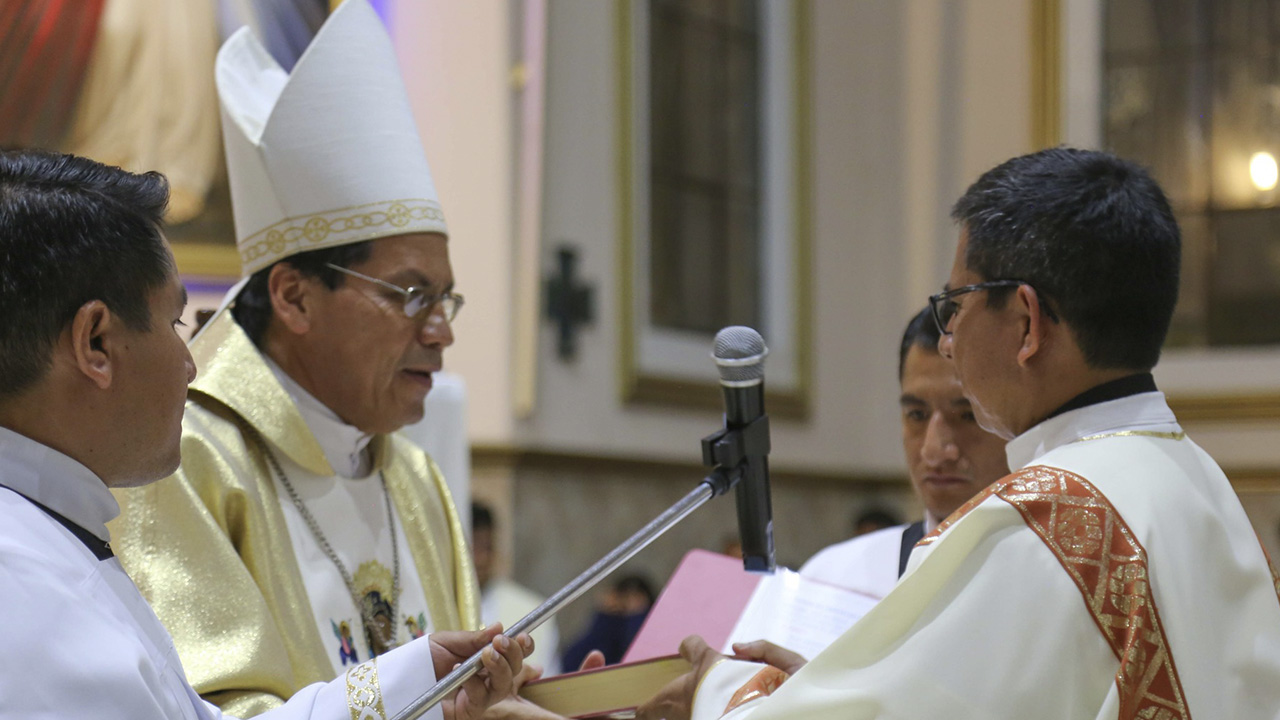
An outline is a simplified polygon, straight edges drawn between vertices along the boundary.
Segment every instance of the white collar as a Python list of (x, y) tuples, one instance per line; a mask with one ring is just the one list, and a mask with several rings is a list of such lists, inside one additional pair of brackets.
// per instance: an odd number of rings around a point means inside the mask
[(1137, 394), (1072, 410), (1044, 421), (1010, 441), (1005, 448), (1010, 469), (1027, 467), (1049, 451), (1085, 437), (1102, 434), (1138, 430), (1153, 432), (1181, 432), (1176, 418), (1168, 406), (1163, 393), (1157, 391)]
[(0, 484), (58, 513), (103, 541), (109, 540), (106, 523), (119, 514), (119, 506), (104, 482), (92, 471), (76, 460), (56, 450), (7, 428), (0, 426)]
[(931, 533), (940, 523), (927, 508), (924, 512), (923, 523), (923, 529), (926, 535), (927, 534)]
[(330, 465), (336, 474), (346, 478), (364, 477), (370, 474), (372, 467), (367, 447), (374, 436), (342, 421), (336, 413), (306, 390), (269, 357), (264, 354), (263, 358), (285, 390), (293, 400), (305, 422), (315, 437)]

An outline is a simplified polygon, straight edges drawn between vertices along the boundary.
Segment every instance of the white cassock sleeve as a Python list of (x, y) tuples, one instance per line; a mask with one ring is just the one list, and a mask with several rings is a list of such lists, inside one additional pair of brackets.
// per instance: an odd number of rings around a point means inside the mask
[[(354, 717), (363, 720), (383, 720), (393, 716), (430, 689), (436, 680), (428, 638), (425, 636), (382, 655), (374, 660), (354, 666), (331, 682), (304, 687), (282, 706), (258, 716), (270, 720), (316, 719), (331, 720), (349, 720)], [(442, 720), (442, 710), (438, 705), (422, 716), (430, 720)]]

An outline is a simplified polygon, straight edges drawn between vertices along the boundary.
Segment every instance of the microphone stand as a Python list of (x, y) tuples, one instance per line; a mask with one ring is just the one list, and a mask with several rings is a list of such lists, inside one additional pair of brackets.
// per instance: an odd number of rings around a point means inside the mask
[[(597, 584), (614, 570), (710, 499), (726, 493), (740, 481), (748, 453), (757, 451), (762, 437), (767, 452), (767, 416), (762, 416), (754, 422), (740, 429), (720, 431), (702, 440), (704, 464), (714, 466), (714, 470), (693, 490), (505, 631), (505, 635), (510, 638), (535, 629), (550, 617)], [(416, 720), (454, 691), (481, 668), (481, 656), (478, 652), (456, 668), (394, 716), (391, 720)]]

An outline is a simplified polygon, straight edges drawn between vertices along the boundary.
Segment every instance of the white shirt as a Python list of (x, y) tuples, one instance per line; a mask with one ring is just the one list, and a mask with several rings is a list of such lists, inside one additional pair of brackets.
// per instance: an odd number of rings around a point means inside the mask
[[(0, 492), (0, 616), (5, 620), (4, 651), (0, 655), (0, 718), (93, 718), (97, 720), (201, 720), (223, 718), (221, 711), (200, 699), (186, 680), (173, 641), (114, 557), (100, 561), (73, 533), (26, 498), (57, 512), (99, 539), (108, 540), (106, 523), (118, 513), (118, 505), (99, 477), (75, 459), (0, 426)], [(435, 681), (429, 645), (424, 639), (379, 657), (374, 676), (368, 664), (348, 671), (332, 682), (305, 687), (284, 706), (260, 716), (269, 719), (311, 718), (336, 720), (354, 717), (381, 720), (404, 708)], [(438, 707), (428, 717), (440, 718)]]
[(878, 600), (884, 598), (898, 582), (902, 537), (909, 525), (900, 525), (867, 533), (827, 547), (818, 552), (801, 567), (800, 574), (805, 577), (854, 590)]

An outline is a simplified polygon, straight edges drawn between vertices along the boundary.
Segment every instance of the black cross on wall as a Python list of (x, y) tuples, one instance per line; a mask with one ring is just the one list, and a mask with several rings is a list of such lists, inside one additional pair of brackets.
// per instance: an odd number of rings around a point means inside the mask
[(590, 324), (594, 318), (594, 288), (584, 283), (580, 283), (576, 275), (577, 251), (567, 246), (563, 246), (557, 250), (558, 268), (557, 273), (546, 279), (545, 284), (547, 317), (558, 325), (558, 356), (565, 361), (576, 358), (578, 328), (582, 325)]

